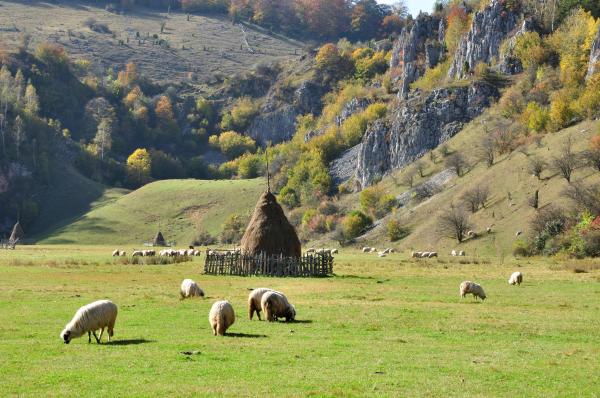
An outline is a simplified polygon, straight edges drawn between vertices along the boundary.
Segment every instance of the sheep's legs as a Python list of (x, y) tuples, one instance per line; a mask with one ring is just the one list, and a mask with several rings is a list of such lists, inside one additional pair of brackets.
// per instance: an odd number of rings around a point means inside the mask
[(101, 340), (104, 332), (104, 326), (101, 330), (100, 335), (98, 339), (99, 344)]
[(100, 340), (96, 334), (96, 331), (95, 330), (92, 332), (98, 344), (100, 343)]
[(88, 331), (88, 343), (91, 343), (91, 333), (92, 332)]

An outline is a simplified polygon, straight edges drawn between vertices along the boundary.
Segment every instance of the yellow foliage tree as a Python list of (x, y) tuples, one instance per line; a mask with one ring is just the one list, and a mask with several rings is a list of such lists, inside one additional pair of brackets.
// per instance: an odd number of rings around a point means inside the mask
[(166, 96), (162, 95), (156, 105), (155, 110), (156, 116), (160, 119), (165, 122), (173, 121), (174, 116), (173, 112), (173, 108), (170, 99)]
[(149, 153), (146, 149), (138, 148), (127, 158), (127, 170), (129, 181), (135, 186), (140, 186), (150, 181), (151, 163), (151, 158)]

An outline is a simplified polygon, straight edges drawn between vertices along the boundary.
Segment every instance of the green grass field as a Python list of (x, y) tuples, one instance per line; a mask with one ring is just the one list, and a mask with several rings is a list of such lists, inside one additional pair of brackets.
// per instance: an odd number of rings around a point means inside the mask
[(159, 227), (167, 240), (176, 242), (182, 246), (187, 246), (200, 228), (205, 230), (216, 236), (221, 232), (225, 220), (231, 214), (245, 214), (251, 212), (260, 194), (266, 187), (265, 180), (260, 178), (252, 180), (220, 180), (216, 181), (188, 180), (170, 180), (154, 182), (130, 193), (123, 190), (112, 189), (108, 190), (90, 206), (90, 210), (67, 224), (48, 229), (38, 237), (40, 242), (46, 244), (111, 245), (123, 246), (140, 245), (144, 242), (153, 239)]
[[(442, 258), (415, 262), (398, 253), (382, 259), (346, 249), (335, 260), (335, 277), (323, 279), (277, 279), (202, 276), (202, 257), (192, 262), (166, 266), (115, 265), (109, 254), (111, 247), (57, 246), (20, 246), (17, 250), (0, 252), (0, 391), (2, 396), (240, 396), (426, 396), (431, 397), (470, 396), (592, 397), (600, 395), (600, 342), (600, 271), (597, 262), (540, 260), (506, 262), (503, 266), (490, 261)], [(81, 305), (106, 297), (120, 305), (113, 344), (88, 344), (85, 337), (64, 345), (58, 334)], [(298, 311), (297, 323), (271, 323), (247, 320), (246, 300), (249, 289), (264, 286), (283, 290)], [(207, 318), (211, 304), (222, 297), (232, 301), (238, 318), (226, 337), (213, 337)], [(467, 279), (481, 282), (489, 297), (484, 303), (458, 297), (458, 284)], [(206, 299), (178, 300), (179, 283), (190, 276), (206, 290)], [(521, 287), (510, 287), (505, 280), (516, 269), (522, 271), (526, 280)], [(573, 267), (589, 270), (585, 273), (570, 272)], [(182, 355), (181, 351), (199, 351), (193, 355)]]

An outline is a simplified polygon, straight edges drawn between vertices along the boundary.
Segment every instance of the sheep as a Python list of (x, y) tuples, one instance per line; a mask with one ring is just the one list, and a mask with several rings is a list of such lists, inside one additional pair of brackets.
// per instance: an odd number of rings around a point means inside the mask
[(338, 250), (339, 249), (332, 249), (330, 250), (331, 254), (337, 254), (339, 253)]
[(260, 321), (261, 319), (260, 313), (262, 309), (261, 302), (262, 298), (265, 293), (273, 291), (281, 293), (269, 288), (256, 288), (251, 291), (248, 297), (248, 311), (249, 319), (252, 320), (255, 311)]
[(421, 252), (421, 253), (420, 257), (423, 258), (428, 258), (430, 253), (431, 252)]
[(456, 250), (452, 250), (451, 252), (451, 256), (457, 256), (458, 254)]
[(119, 256), (121, 257), (125, 257), (127, 256), (127, 252), (125, 251), (119, 251)]
[(509, 279), (508, 280), (508, 284), (513, 285), (518, 284), (516, 285), (520, 285), (523, 281), (523, 276), (521, 272), (517, 271), (517, 272), (512, 273)]
[(119, 256), (120, 251), (117, 249), (112, 252), (112, 256), (115, 257)]
[(472, 238), (473, 238), (477, 237), (477, 233), (475, 231), (471, 230), (470, 229), (467, 233), (468, 236)]
[(204, 297), (204, 293), (202, 289), (201, 289), (196, 282), (190, 279), (184, 279), (181, 284), (180, 291), (181, 300), (186, 298), (197, 297)]
[(369, 253), (371, 250), (371, 248), (369, 247), (363, 247), (362, 250), (363, 253)]
[(371, 247), (370, 250), (371, 253), (373, 253), (377, 252), (377, 249), (373, 247)]
[(154, 250), (145, 250), (141, 252), (144, 257), (152, 257), (156, 255), (156, 251)]
[(200, 250), (194, 249), (193, 254), (193, 256), (201, 256), (201, 254)]
[(428, 256), (428, 258), (438, 257), (438, 253), (436, 252), (430, 252)]
[(190, 256), (194, 256), (194, 249), (189, 249), (186, 251), (186, 255), (192, 257)]
[(466, 256), (465, 251), (459, 251), (458, 255), (461, 256), (465, 256), (465, 254)]
[(385, 249), (384, 249), (382, 253), (387, 254), (389, 254), (391, 251), (391, 249), (387, 248)]
[(395, 250), (392, 248), (390, 248), (389, 251), (389, 253), (395, 253)]
[(379, 252), (378, 255), (378, 257), (382, 258), (386, 257), (386, 253), (383, 252)]
[(143, 256), (143, 252), (139, 250), (134, 250), (132, 256), (133, 257), (139, 257)]
[[(114, 334), (114, 327), (118, 311), (117, 305), (108, 300), (99, 300), (86, 305), (79, 308), (73, 318), (65, 327), (60, 336), (63, 340), (65, 344), (69, 344), (72, 339), (80, 337), (86, 332), (88, 333), (88, 343), (91, 343), (91, 334), (93, 334), (99, 345), (105, 328), (107, 328), (109, 343)], [(95, 335), (98, 329), (100, 329), (100, 336)]]
[(411, 257), (414, 258), (420, 258), (422, 254), (422, 252), (415, 252), (414, 250), (411, 254)]
[(478, 297), (485, 301), (486, 295), (482, 287), (478, 284), (474, 282), (469, 281), (465, 281), (460, 284), (460, 295), (463, 299), (467, 294), (472, 294), (477, 300), (477, 296)]
[(489, 235), (492, 231), (492, 226), (488, 226), (486, 229), (486, 231)]
[(265, 314), (265, 318), (270, 322), (276, 321), (280, 317), (285, 317), (287, 322), (295, 320), (296, 312), (295, 307), (289, 303), (286, 297), (281, 292), (269, 291), (262, 296), (261, 305), (262, 310)]
[(519, 229), (515, 234), (516, 237), (520, 236), (522, 233), (521, 229), (520, 231)]
[(224, 336), (226, 331), (235, 321), (235, 315), (234, 310), (231, 304), (225, 300), (214, 302), (211, 308), (209, 315), (209, 322), (213, 331), (213, 335), (218, 336), (216, 335)]

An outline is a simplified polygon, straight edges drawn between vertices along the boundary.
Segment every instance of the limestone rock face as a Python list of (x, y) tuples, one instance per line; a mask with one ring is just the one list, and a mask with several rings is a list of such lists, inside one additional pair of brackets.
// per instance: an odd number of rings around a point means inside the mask
[[(444, 54), (443, 36), (444, 24), (439, 18), (422, 13), (416, 18), (415, 22), (410, 29), (405, 28), (394, 45), (390, 62), (390, 67), (397, 74), (396, 85), (399, 91), (398, 94), (400, 98), (406, 98), (410, 89), (410, 85), (425, 73), (425, 67), (435, 67), (442, 58)], [(425, 65), (417, 60), (421, 57), (426, 59)]]
[(470, 30), (466, 36), (462, 39), (456, 51), (454, 60), (447, 75), (451, 78), (462, 78), (480, 62), (488, 64), (495, 60), (499, 59), (500, 47), (503, 41), (517, 26), (520, 19), (520, 11), (517, 5), (509, 6), (509, 3), (503, 0), (492, 0), (489, 5), (482, 11), (476, 12), (473, 18)]
[(424, 98), (417, 93), (412, 95), (391, 113), (389, 120), (377, 120), (369, 126), (358, 151), (355, 179), (359, 188), (364, 188), (393, 169), (399, 168), (413, 161), (458, 133), (464, 125), (483, 112), (490, 105), (491, 100), (500, 97), (498, 89), (485, 83), (477, 82), (469, 86), (461, 87), (443, 88), (433, 91)]
[(600, 70), (600, 28), (599, 28), (592, 46), (589, 63), (588, 73), (585, 79), (588, 79), (595, 73)]

